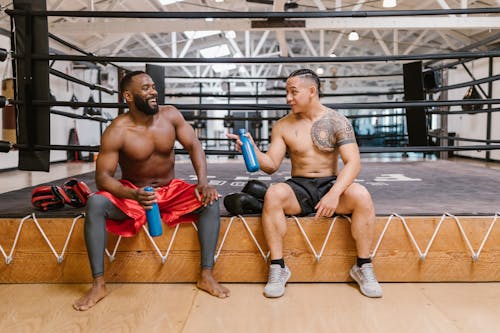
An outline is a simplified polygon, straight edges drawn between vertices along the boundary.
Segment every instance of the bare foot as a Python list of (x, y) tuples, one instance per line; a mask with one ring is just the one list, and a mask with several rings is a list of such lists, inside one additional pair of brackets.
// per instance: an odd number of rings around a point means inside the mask
[(205, 291), (214, 296), (221, 298), (225, 298), (230, 296), (230, 290), (218, 283), (215, 279), (212, 274), (212, 269), (203, 269), (201, 272), (201, 276), (197, 283), (198, 288)]
[(77, 300), (73, 304), (73, 309), (80, 311), (85, 311), (91, 308), (99, 302), (103, 298), (108, 294), (104, 280), (103, 276), (94, 279), (93, 284), (90, 290), (88, 290), (86, 294)]

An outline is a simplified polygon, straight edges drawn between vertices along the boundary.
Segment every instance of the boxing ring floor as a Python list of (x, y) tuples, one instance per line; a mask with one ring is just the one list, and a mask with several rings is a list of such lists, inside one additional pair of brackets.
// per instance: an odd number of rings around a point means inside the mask
[[(456, 215), (492, 215), (500, 211), (500, 168), (486, 168), (466, 161), (462, 162), (443, 160), (403, 160), (387, 162), (369, 160), (362, 163), (362, 169), (357, 181), (365, 186), (371, 194), (375, 205), (377, 215), (388, 215), (395, 213), (400, 215), (439, 216), (446, 212)], [(240, 192), (248, 180), (257, 179), (269, 184), (286, 180), (290, 174), (290, 163), (285, 161), (279, 171), (272, 175), (268, 175), (262, 172), (249, 173), (245, 170), (242, 160), (210, 160), (208, 164), (208, 177), (210, 184), (216, 187), (222, 196), (236, 192)], [(34, 211), (30, 201), (32, 186), (0, 194), (0, 218), (9, 218), (22, 217)], [(196, 182), (196, 177), (189, 160), (181, 160), (176, 163), (176, 176), (189, 182)], [(83, 210), (66, 206), (62, 209), (46, 212), (37, 212), (38, 217), (71, 217)], [(73, 176), (86, 182), (92, 190), (96, 190), (93, 171)], [(68, 178), (61, 177), (61, 179), (42, 183), (42, 185), (61, 185)], [(229, 215), (221, 203), (222, 216)]]

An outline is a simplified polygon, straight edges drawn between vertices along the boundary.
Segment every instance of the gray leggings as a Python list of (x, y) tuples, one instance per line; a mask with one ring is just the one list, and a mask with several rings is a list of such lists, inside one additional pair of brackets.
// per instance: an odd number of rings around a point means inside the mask
[[(116, 220), (124, 220), (129, 218), (106, 197), (98, 194), (95, 194), (89, 197), (86, 207), (86, 215), (84, 229), (85, 240), (93, 277), (98, 277), (104, 275), (104, 255), (107, 244), (107, 234), (104, 221), (108, 218)], [(199, 219), (197, 224), (198, 230), (198, 235), (201, 251), (201, 267), (211, 269), (214, 265), (214, 255), (219, 234), (220, 222), (220, 214), (219, 203), (217, 200), (214, 204), (199, 208), (195, 213), (199, 213)]]

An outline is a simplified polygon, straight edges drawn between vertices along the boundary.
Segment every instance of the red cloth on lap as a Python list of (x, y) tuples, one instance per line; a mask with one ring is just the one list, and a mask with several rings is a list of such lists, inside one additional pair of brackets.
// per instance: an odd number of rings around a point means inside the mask
[[(196, 185), (187, 183), (179, 179), (173, 179), (168, 185), (156, 189), (156, 197), (163, 222), (172, 227), (180, 223), (189, 223), (197, 220), (198, 216), (190, 213), (203, 205), (195, 196), (195, 191)], [(139, 230), (146, 222), (146, 216), (145, 209), (135, 200), (118, 198), (106, 191), (100, 191), (96, 193), (105, 196), (116, 206), (127, 215), (131, 219), (121, 220), (106, 219), (106, 231), (125, 237), (131, 237), (137, 234)], [(127, 180), (119, 180), (123, 185), (135, 189), (139, 188)]]

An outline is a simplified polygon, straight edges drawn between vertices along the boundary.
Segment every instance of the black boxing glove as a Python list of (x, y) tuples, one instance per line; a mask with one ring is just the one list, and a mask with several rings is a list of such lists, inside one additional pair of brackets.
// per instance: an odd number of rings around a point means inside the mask
[(241, 192), (246, 193), (251, 195), (262, 202), (264, 199), (265, 194), (268, 188), (268, 185), (261, 181), (257, 180), (249, 180)]
[(224, 197), (224, 205), (227, 211), (234, 215), (253, 214), (258, 214), (262, 212), (263, 204), (253, 196), (247, 193), (234, 193), (228, 195)]

